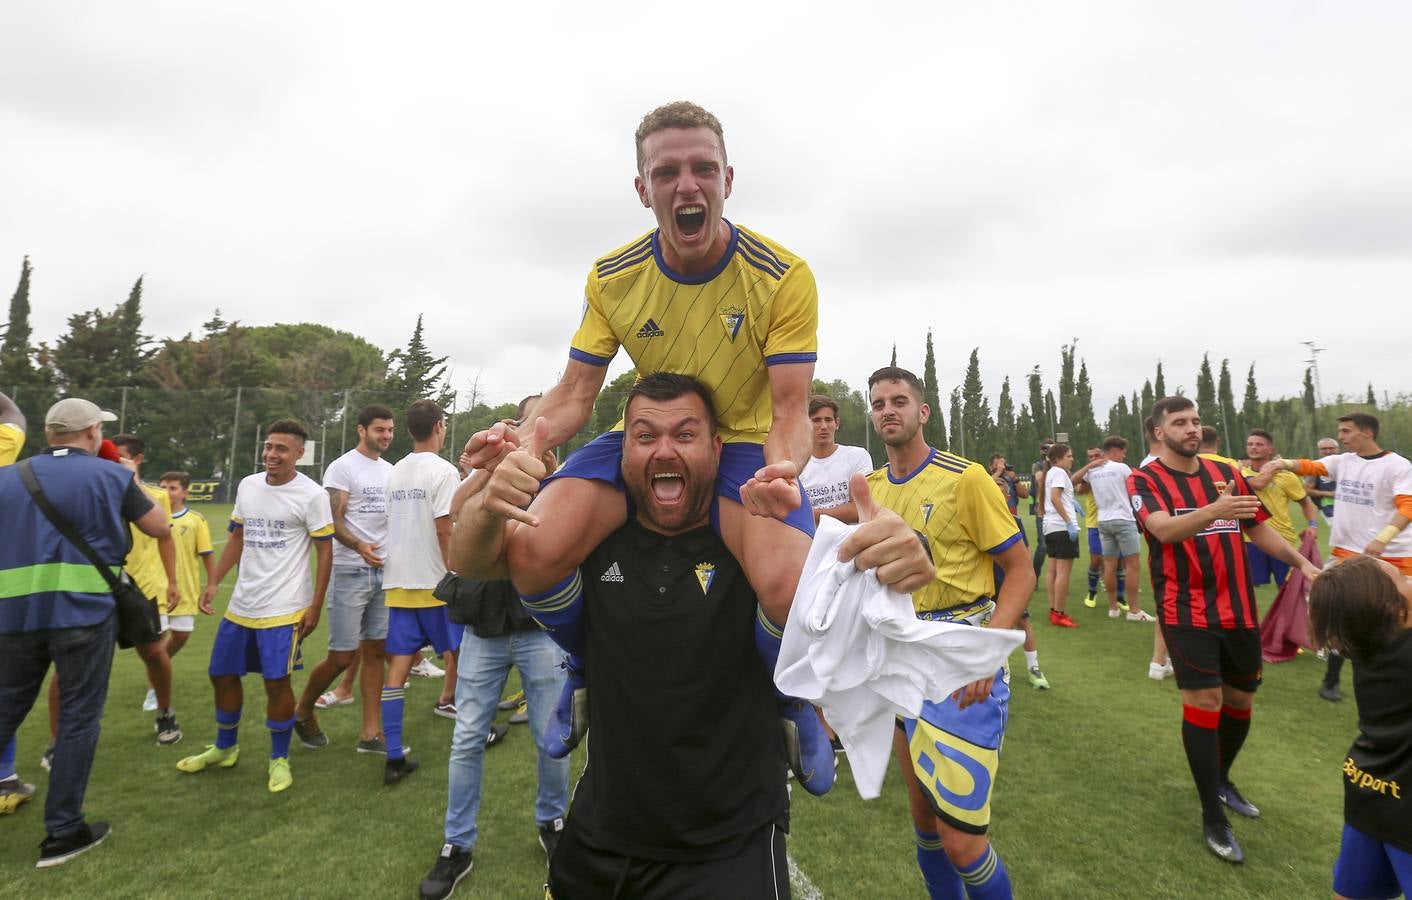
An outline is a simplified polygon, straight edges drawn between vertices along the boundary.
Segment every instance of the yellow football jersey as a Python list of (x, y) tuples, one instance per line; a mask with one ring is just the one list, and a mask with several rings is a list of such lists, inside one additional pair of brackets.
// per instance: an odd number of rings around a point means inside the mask
[(933, 448), (926, 462), (904, 478), (894, 479), (887, 466), (868, 475), (869, 488), (876, 502), (898, 513), (915, 530), (926, 536), (936, 571), (935, 582), (912, 594), (914, 608), (919, 612), (939, 610), (970, 604), (981, 598), (993, 598), (995, 591), (992, 555), (1023, 539), (1014, 519), (1009, 512), (1003, 492), (982, 465)]
[(385, 603), (388, 608), (405, 608), (410, 609), (433, 608), (446, 605), (443, 601), (435, 597), (433, 589), (388, 588), (385, 592)]
[[(1302, 479), (1291, 472), (1281, 470), (1265, 488), (1255, 492), (1270, 515), (1267, 523), (1293, 546), (1298, 547), (1298, 536), (1290, 514), (1290, 503), (1302, 500), (1307, 496)], [(1258, 474), (1249, 467), (1242, 469), (1242, 474), (1248, 478)]]
[(1087, 491), (1084, 493), (1075, 495), (1078, 503), (1083, 508), (1083, 524), (1085, 528), (1098, 528), (1098, 507), (1091, 491)]
[(25, 438), (25, 433), (12, 423), (0, 423), (0, 467), (8, 466), (15, 462), (24, 444)]
[[(158, 550), (157, 539), (144, 534), (134, 525), (130, 525), (132, 544), (123, 567), (145, 596), (157, 601), (161, 612), (167, 613), (166, 605), (167, 577)], [(161, 508), (170, 522), (171, 518), (170, 498), (166, 491), (143, 484), (142, 488), (153, 502)]]
[(662, 259), (655, 230), (599, 260), (588, 276), (582, 321), (571, 342), (570, 357), (591, 365), (608, 366), (620, 346), (625, 348), (639, 373), (665, 371), (694, 376), (711, 391), (723, 440), (763, 443), (773, 422), (767, 365), (814, 362), (817, 349), (817, 288), (806, 262), (767, 238), (740, 226), (731, 226), (731, 239), (721, 262), (711, 270), (694, 276), (672, 272)]
[(181, 598), (178, 605), (169, 615), (189, 616), (199, 614), (198, 599), (204, 584), (204, 565), (200, 557), (209, 556), (213, 550), (208, 522), (202, 514), (186, 506), (181, 513), (172, 515), (172, 532), (176, 547), (176, 568)]

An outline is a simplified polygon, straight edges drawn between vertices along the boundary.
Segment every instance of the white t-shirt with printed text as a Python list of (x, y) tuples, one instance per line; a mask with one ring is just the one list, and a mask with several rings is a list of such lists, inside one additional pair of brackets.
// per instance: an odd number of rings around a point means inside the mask
[(450, 514), (451, 502), (461, 479), (456, 467), (435, 453), (423, 451), (410, 454), (395, 465), (387, 484), (387, 529), (383, 583), (385, 589), (429, 590), (435, 587), (447, 570), (437, 537), (436, 519)]
[[(1353, 453), (1334, 454), (1314, 461), (1323, 464), (1330, 478), (1336, 479), (1333, 516), (1330, 538), (1330, 545), (1359, 554), (1390, 521), (1397, 512), (1395, 500), (1398, 495), (1412, 495), (1412, 463), (1396, 453), (1385, 452), (1374, 458), (1365, 458)], [(1412, 557), (1412, 525), (1403, 529), (1384, 549), (1383, 556), (1394, 558)]]
[(849, 485), (850, 478), (855, 473), (867, 475), (875, 469), (871, 457), (864, 448), (837, 444), (834, 452), (828, 457), (811, 457), (799, 477), (813, 509), (831, 509), (847, 503), (851, 500)]
[[(324, 474), (323, 487), (347, 492), (348, 496), (344, 524), (355, 537), (379, 548), (383, 547), (387, 526), (385, 499), (385, 488), (393, 466), (382, 458), (374, 459), (367, 457), (355, 447), (329, 464)], [(334, 565), (367, 566), (366, 562), (356, 550), (335, 542), (333, 559)]]
[(300, 472), (283, 485), (270, 485), (264, 472), (245, 477), (238, 486), (232, 521), (243, 529), (243, 546), (237, 578), (226, 616), (253, 619), (294, 616), (312, 604), (313, 583), (308, 554), (315, 539), (331, 539), (333, 531), (331, 509), (327, 493), (319, 484)]
[(1135, 522), (1130, 497), (1127, 490), (1127, 479), (1133, 470), (1125, 463), (1110, 460), (1103, 465), (1090, 470), (1084, 478), (1090, 486), (1100, 522), (1122, 520)]
[(1051, 502), (1053, 488), (1061, 489), (1061, 501), (1069, 513), (1069, 521), (1078, 523), (1079, 519), (1076, 512), (1074, 487), (1069, 472), (1059, 466), (1050, 466), (1044, 477), (1044, 488), (1046, 504), (1043, 520), (1043, 530), (1045, 534), (1067, 531), (1067, 524)]

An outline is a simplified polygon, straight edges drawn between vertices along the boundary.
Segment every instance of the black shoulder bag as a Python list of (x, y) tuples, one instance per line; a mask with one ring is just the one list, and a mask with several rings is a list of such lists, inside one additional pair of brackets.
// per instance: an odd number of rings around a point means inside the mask
[(117, 642), (120, 647), (126, 649), (158, 640), (160, 636), (160, 615), (155, 603), (143, 595), (140, 589), (128, 579), (125, 573), (120, 577), (113, 574), (110, 567), (104, 564), (90, 544), (66, 521), (45, 496), (33, 472), (30, 459), (19, 462), (17, 467), (25, 487), (45, 517), (99, 572), (110, 589), (115, 601), (117, 620)]

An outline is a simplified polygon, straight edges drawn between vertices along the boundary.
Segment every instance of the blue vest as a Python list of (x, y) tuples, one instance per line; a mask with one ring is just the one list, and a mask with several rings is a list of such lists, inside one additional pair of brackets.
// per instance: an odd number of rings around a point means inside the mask
[[(28, 632), (46, 629), (90, 626), (103, 623), (114, 610), (113, 597), (101, 574), (48, 521), (25, 489), (16, 465), (0, 469), (0, 633)], [(133, 481), (131, 473), (123, 467), (72, 448), (53, 448), (32, 458), (33, 472), (51, 503), (118, 574), (130, 547), (130, 533), (122, 512), (123, 499)]]

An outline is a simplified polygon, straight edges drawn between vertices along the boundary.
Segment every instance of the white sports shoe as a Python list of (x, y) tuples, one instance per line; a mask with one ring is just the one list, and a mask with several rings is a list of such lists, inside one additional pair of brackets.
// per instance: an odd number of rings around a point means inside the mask
[(1131, 611), (1126, 614), (1126, 619), (1129, 621), (1156, 622), (1155, 617), (1143, 610)]
[(1169, 661), (1166, 665), (1153, 662), (1149, 663), (1148, 678), (1157, 681), (1161, 681), (1174, 673)]
[(439, 678), (445, 675), (444, 670), (436, 665), (429, 659), (425, 657), (421, 657), (419, 661), (411, 667), (410, 674), (428, 678)]
[(142, 707), (143, 711), (151, 712), (158, 710), (158, 701), (155, 693), (155, 689), (149, 689), (144, 700)]

